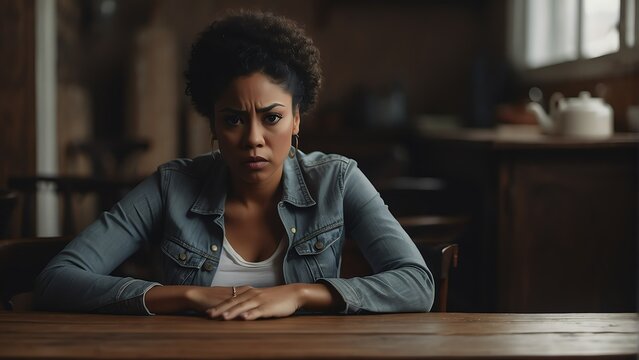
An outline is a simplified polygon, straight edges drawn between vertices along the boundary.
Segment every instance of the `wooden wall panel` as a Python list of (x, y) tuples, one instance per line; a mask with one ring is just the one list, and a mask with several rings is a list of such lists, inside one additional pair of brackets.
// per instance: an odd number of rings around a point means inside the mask
[(34, 0), (0, 0), (0, 187), (6, 187), (8, 177), (12, 175), (35, 174), (35, 33), (34, 29), (35, 19)]
[[(502, 20), (494, 20), (491, 15), (506, 7), (496, 5), (499, 1), (476, 1), (477, 5), (469, 6), (470, 2), (390, 1), (342, 1), (322, 0), (293, 2), (286, 0), (259, 1), (251, 0), (191, 0), (186, 7), (181, 1), (163, 0), (158, 2), (157, 14), (159, 23), (171, 29), (176, 35), (178, 46), (178, 64), (183, 70), (191, 43), (210, 22), (230, 9), (260, 9), (289, 17), (304, 27), (320, 50), (324, 76), (320, 99), (315, 112), (302, 118), (302, 131), (313, 130), (324, 132), (328, 129), (342, 131), (346, 127), (354, 127), (368, 119), (350, 114), (362, 92), (373, 97), (386, 97), (392, 85), (399, 84), (404, 92), (409, 116), (426, 113), (464, 116), (467, 111), (472, 64), (477, 60), (479, 48), (485, 39), (493, 39), (490, 29)], [(201, 137), (194, 141), (208, 142), (208, 132), (200, 132)], [(178, 84), (180, 90), (185, 87), (181, 77)], [(182, 96), (185, 106), (189, 102)]]

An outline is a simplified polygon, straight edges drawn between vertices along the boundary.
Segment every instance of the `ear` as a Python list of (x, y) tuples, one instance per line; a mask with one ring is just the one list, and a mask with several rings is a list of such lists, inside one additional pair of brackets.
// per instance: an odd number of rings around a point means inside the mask
[(298, 105), (296, 109), (295, 108), (293, 123), (293, 135), (295, 135), (299, 133), (300, 119), (301, 121), (299, 107)]

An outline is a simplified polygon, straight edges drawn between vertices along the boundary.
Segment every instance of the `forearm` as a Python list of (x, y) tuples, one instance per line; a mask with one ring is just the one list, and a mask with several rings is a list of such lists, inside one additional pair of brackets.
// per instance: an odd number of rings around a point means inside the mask
[(65, 266), (63, 261), (54, 262), (37, 277), (34, 289), (34, 307), (41, 310), (56, 311), (87, 312), (102, 312), (122, 314), (146, 314), (142, 302), (142, 295), (153, 283), (148, 281), (97, 274), (69, 265)]
[(344, 306), (344, 303), (341, 296), (332, 286), (322, 283), (317, 283), (313, 284), (296, 284), (300, 295), (301, 303), (301, 308), (312, 311), (336, 311)]
[(432, 276), (428, 269), (417, 264), (400, 268), (381, 272), (370, 276), (345, 279), (339, 278), (328, 278), (322, 280), (329, 283), (340, 293), (346, 304), (340, 311), (346, 314), (352, 314), (372, 312), (381, 313), (406, 312), (425, 312), (431, 309), (434, 298), (434, 284)]
[(170, 286), (156, 286), (148, 290), (145, 296), (145, 304), (147, 308), (151, 313), (160, 314), (169, 314), (192, 310), (197, 311), (204, 311), (224, 300), (232, 296), (232, 289), (224, 287), (205, 287), (193, 286), (174, 285)]

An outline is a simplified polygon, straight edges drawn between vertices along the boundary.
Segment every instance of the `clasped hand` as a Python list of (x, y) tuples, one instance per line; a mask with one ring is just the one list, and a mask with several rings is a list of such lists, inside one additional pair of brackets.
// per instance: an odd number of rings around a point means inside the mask
[[(211, 318), (252, 320), (260, 318), (285, 317), (294, 314), (298, 309), (302, 308), (313, 311), (334, 311), (344, 307), (344, 303), (340, 295), (333, 288), (321, 283), (310, 284), (302, 283), (296, 283), (266, 288), (255, 288), (248, 286), (236, 287), (237, 293), (233, 298), (231, 288), (223, 287), (178, 286), (154, 287), (147, 293), (146, 300), (151, 312), (164, 313), (171, 313), (186, 308), (202, 312)], [(180, 300), (175, 303), (174, 298), (185, 299), (186, 303)]]
[(212, 318), (220, 318), (226, 320), (236, 319), (249, 320), (254, 320), (260, 318), (283, 317), (291, 315), (297, 310), (302, 307), (302, 299), (301, 289), (293, 284), (265, 288), (255, 288), (248, 286), (236, 287), (237, 295), (229, 298), (214, 306), (205, 311), (206, 315)]

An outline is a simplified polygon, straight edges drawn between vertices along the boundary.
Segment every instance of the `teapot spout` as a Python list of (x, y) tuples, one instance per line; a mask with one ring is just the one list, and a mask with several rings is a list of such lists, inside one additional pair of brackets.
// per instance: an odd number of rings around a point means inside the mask
[(527, 105), (527, 110), (533, 112), (537, 120), (540, 125), (543, 132), (549, 134), (553, 133), (553, 127), (554, 129), (553, 123), (549, 115), (543, 109), (539, 103), (532, 102)]

